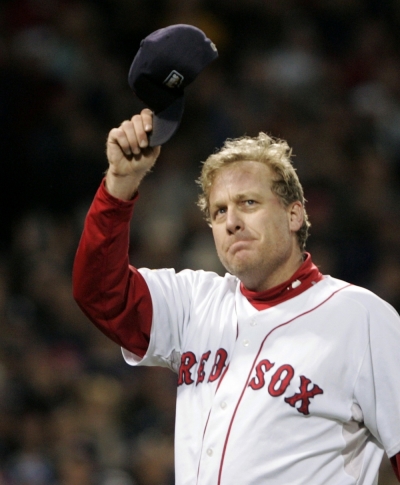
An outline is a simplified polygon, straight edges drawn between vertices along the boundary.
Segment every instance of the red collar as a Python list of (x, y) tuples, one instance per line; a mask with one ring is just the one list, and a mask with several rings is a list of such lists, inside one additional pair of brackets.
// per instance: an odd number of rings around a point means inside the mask
[(271, 307), (297, 296), (321, 280), (323, 276), (318, 269), (313, 263), (309, 253), (305, 253), (305, 259), (303, 263), (290, 279), (268, 290), (260, 292), (251, 291), (245, 288), (242, 283), (240, 287), (242, 293), (257, 310), (263, 310)]

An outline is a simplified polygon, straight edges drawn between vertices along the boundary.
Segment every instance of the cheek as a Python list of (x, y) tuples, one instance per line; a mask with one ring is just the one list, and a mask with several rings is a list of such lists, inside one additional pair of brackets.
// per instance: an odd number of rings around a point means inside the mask
[(219, 250), (219, 249), (222, 244), (222, 231), (215, 227), (212, 227), (212, 233), (215, 245), (217, 249), (218, 252)]
[(286, 214), (278, 210), (276, 212), (263, 219), (258, 225), (259, 232), (268, 240), (277, 239), (290, 235), (290, 222)]

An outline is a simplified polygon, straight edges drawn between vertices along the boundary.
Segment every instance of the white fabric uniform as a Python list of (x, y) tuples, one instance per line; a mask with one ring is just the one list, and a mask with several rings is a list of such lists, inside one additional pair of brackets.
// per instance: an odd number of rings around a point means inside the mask
[(123, 349), (125, 360), (132, 365), (155, 365), (168, 367), (178, 373), (178, 387), (175, 440), (176, 485), (262, 485), (369, 485), (377, 483), (377, 475), (384, 449), (390, 457), (400, 451), (400, 318), (391, 306), (369, 291), (328, 276), (298, 296), (263, 311), (256, 310), (241, 293), (238, 279), (228, 274), (224, 278), (209, 272), (140, 269), (150, 289), (153, 305), (153, 319), (149, 349), (143, 359)]

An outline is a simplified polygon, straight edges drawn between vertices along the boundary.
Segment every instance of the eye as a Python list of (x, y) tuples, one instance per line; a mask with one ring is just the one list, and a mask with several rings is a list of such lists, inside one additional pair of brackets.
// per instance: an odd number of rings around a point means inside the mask
[(213, 214), (213, 218), (215, 219), (225, 214), (226, 213), (226, 209), (225, 207), (221, 207), (217, 209), (216, 209)]
[(245, 200), (244, 203), (246, 206), (254, 206), (256, 203), (256, 201), (251, 199), (247, 200)]

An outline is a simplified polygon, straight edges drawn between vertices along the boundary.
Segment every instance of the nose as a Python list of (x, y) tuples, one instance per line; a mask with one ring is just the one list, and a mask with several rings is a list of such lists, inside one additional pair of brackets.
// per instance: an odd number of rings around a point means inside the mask
[(242, 230), (244, 226), (243, 221), (241, 217), (239, 212), (233, 208), (229, 208), (227, 209), (226, 220), (226, 229), (229, 235), (230, 234), (234, 234)]

